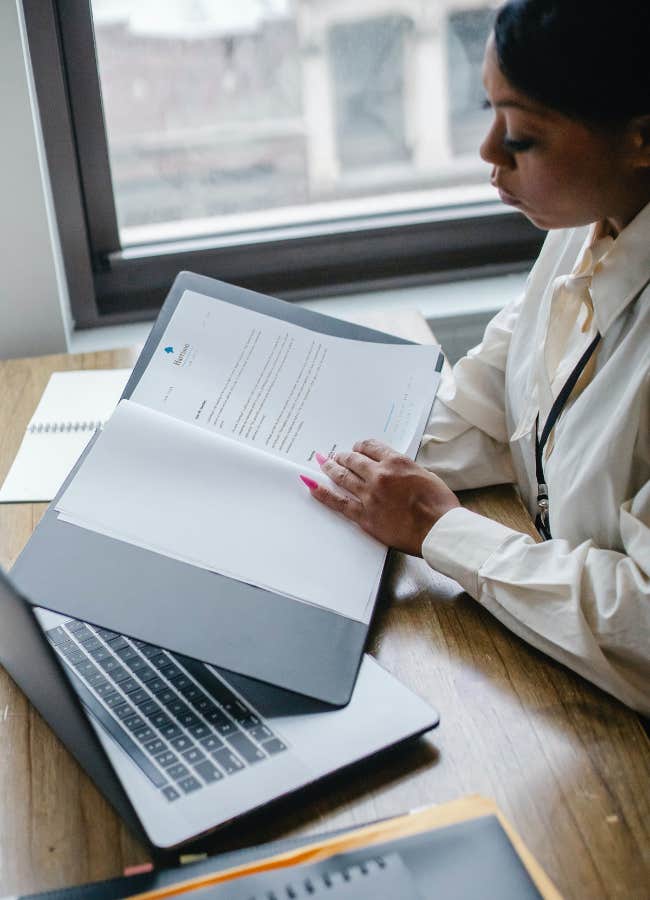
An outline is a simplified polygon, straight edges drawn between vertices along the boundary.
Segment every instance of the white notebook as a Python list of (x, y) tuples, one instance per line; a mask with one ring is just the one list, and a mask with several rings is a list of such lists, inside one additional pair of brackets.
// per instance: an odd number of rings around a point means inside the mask
[(52, 374), (35, 412), (30, 421), (16, 457), (0, 491), (0, 502), (48, 502), (53, 499), (96, 429), (108, 419), (120, 398), (130, 374), (130, 369), (112, 370), (88, 370), (56, 372)]

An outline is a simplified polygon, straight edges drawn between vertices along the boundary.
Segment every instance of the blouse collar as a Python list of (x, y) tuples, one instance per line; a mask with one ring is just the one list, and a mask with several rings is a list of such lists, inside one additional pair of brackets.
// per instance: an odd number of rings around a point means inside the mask
[(641, 291), (650, 279), (650, 202), (637, 215), (619, 234), (615, 240), (607, 236), (600, 225), (595, 227), (592, 236), (599, 250), (604, 252), (595, 266), (592, 278), (590, 291), (593, 300), (595, 321), (599, 332), (603, 335), (612, 323), (625, 308)]

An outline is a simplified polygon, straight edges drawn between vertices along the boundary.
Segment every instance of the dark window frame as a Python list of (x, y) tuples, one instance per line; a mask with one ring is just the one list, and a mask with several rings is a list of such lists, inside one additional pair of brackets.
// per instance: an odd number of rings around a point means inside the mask
[(120, 244), (95, 48), (90, 0), (24, 0), (26, 26), (73, 316), (77, 328), (153, 318), (178, 270), (187, 269), (289, 299), (321, 296), (527, 269), (539, 250), (544, 236), (521, 215), (494, 201), (349, 218), (123, 248)]

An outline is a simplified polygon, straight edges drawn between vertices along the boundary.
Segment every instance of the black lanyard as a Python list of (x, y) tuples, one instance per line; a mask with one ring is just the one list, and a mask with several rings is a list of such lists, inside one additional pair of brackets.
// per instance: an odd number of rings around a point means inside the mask
[(536, 473), (538, 489), (537, 501), (538, 505), (538, 512), (535, 524), (541, 536), (546, 540), (552, 539), (549, 522), (549, 508), (548, 491), (543, 470), (543, 452), (551, 432), (578, 380), (601, 339), (601, 335), (597, 334), (576, 365), (554, 402), (542, 431), (541, 438), (539, 434), (539, 414), (536, 420), (535, 433)]

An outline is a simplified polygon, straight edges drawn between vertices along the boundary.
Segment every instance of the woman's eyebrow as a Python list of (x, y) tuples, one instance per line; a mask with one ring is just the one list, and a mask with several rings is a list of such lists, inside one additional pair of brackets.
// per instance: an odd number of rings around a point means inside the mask
[(541, 117), (545, 117), (546, 114), (545, 109), (514, 100), (516, 99), (506, 99), (493, 102), (488, 101), (490, 106), (494, 108), (512, 108), (520, 110), (526, 113)]

